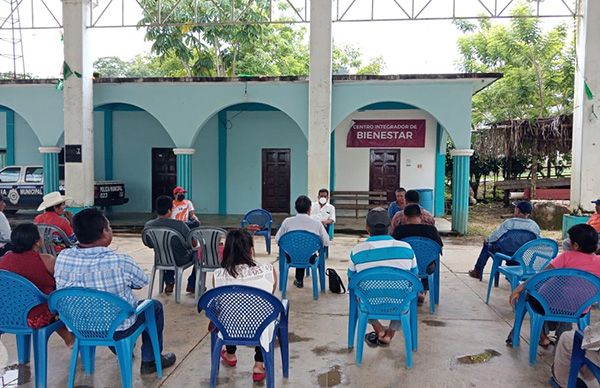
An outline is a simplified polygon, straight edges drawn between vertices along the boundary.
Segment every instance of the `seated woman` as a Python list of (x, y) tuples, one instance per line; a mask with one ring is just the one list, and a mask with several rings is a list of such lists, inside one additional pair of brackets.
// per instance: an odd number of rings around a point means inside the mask
[[(62, 195), (58, 192), (52, 192), (43, 196), (43, 201), (39, 206), (37, 210), (40, 211), (44, 210), (44, 213), (40, 214), (35, 217), (33, 222), (36, 224), (46, 224), (53, 225), (61, 229), (66, 235), (71, 243), (76, 243), (77, 241), (72, 226), (72, 213), (68, 211), (65, 211), (66, 203), (70, 198)], [(64, 244), (56, 232), (57, 235), (55, 241), (57, 252), (65, 248)]]
[[(11, 233), (11, 242), (13, 246), (12, 251), (8, 252), (0, 261), (0, 269), (9, 271), (22, 276), (29, 280), (45, 294), (49, 294), (56, 289), (56, 284), (53, 276), (54, 270), (55, 259), (52, 255), (38, 253), (41, 245), (41, 240), (37, 226), (32, 223), (25, 223), (17, 226)], [(40, 304), (30, 310), (27, 320), (30, 327), (36, 329), (47, 325), (55, 321), (57, 317), (49, 311), (47, 304)], [(67, 346), (72, 347), (74, 342), (74, 336), (64, 327), (56, 331), (62, 338)]]
[[(600, 256), (595, 254), (598, 243), (598, 233), (592, 226), (585, 224), (579, 224), (572, 227), (567, 231), (571, 242), (571, 250), (561, 253), (549, 263), (545, 270), (560, 268), (570, 268), (577, 269), (588, 272), (600, 277)], [(546, 347), (552, 343), (547, 335), (550, 330), (555, 330), (557, 342), (563, 332), (571, 330), (571, 323), (559, 322), (545, 322), (543, 331), (539, 341), (539, 346)], [(514, 290), (509, 299), (509, 303), (513, 306), (517, 302), (519, 297), (525, 286), (524, 282)], [(541, 304), (533, 298), (528, 301), (534, 310), (543, 310)]]
[[(254, 261), (252, 256), (253, 248), (253, 240), (251, 235), (245, 230), (231, 230), (227, 236), (223, 252), (222, 268), (215, 270), (213, 280), (213, 286), (216, 287), (228, 285), (241, 285), (255, 287), (274, 294), (277, 284), (277, 279), (275, 271), (271, 264), (258, 264)], [(261, 349), (258, 345), (255, 349), (255, 363), (252, 376), (254, 382), (262, 381), (266, 377)], [(237, 364), (236, 350), (236, 346), (227, 346), (221, 352), (221, 359), (228, 365), (233, 367)]]

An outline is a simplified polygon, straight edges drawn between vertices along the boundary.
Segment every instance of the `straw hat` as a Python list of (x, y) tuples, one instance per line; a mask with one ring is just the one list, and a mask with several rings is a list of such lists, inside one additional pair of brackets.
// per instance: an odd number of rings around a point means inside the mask
[(61, 195), (59, 191), (55, 191), (47, 194), (43, 196), (43, 201), (38, 207), (37, 211), (41, 211), (54, 206), (60, 204), (64, 202), (71, 201), (71, 198), (66, 196)]

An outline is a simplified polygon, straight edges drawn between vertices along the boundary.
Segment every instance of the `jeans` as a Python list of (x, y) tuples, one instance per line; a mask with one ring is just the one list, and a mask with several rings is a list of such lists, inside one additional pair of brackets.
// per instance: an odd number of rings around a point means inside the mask
[[(486, 241), (484, 241), (482, 248), (474, 268), (480, 274), (482, 274), (488, 260), (494, 253), (499, 251), (494, 247), (494, 243), (490, 243)], [(513, 261), (507, 261), (505, 265), (517, 265), (517, 262)]]
[[(158, 300), (153, 300), (154, 304), (154, 311), (158, 337), (159, 349), (162, 355), (163, 343), (163, 339), (164, 317), (162, 304)], [(151, 340), (150, 342), (150, 337), (146, 331), (142, 331), (142, 345), (141, 350), (143, 362), (155, 361)], [(114, 341), (127, 337), (137, 330), (145, 321), (145, 314), (143, 314), (138, 316), (135, 323), (125, 330), (116, 331), (113, 336)]]
[[(175, 272), (171, 270), (168, 270), (164, 271), (163, 279), (164, 283), (168, 284), (171, 283), (171, 284), (175, 282)], [(192, 272), (188, 278), (187, 283), (187, 288), (192, 290), (195, 286), (196, 273), (194, 269), (192, 267)]]

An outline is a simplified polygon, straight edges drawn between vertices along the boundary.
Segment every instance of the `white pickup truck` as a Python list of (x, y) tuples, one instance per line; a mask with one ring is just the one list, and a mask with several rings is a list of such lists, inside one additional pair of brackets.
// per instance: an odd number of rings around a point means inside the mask
[[(18, 210), (23, 209), (36, 209), (42, 201), (43, 193), (43, 166), (8, 166), (0, 170), (0, 192), (7, 200), (5, 213), (14, 213)], [(125, 196), (125, 192), (124, 183), (119, 181), (96, 181), (94, 185), (94, 190), (95, 206), (105, 207), (125, 204), (129, 201)], [(64, 167), (59, 165), (60, 190), (64, 195), (63, 177), (64, 179)]]

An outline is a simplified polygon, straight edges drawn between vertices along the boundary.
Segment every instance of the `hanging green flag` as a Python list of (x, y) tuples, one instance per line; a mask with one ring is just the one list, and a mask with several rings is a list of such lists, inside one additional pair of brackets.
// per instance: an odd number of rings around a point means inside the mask
[(587, 81), (584, 80), (584, 86), (586, 95), (588, 100), (592, 100), (593, 98), (593, 94), (588, 84), (587, 85)]
[(63, 81), (62, 79), (58, 81), (55, 87), (57, 89), (55, 90), (62, 91), (64, 88), (64, 79)]
[(70, 66), (65, 62), (63, 62), (63, 80), (67, 80), (70, 76), (74, 75), (78, 78), (82, 78), (81, 74), (75, 71), (71, 70)]

